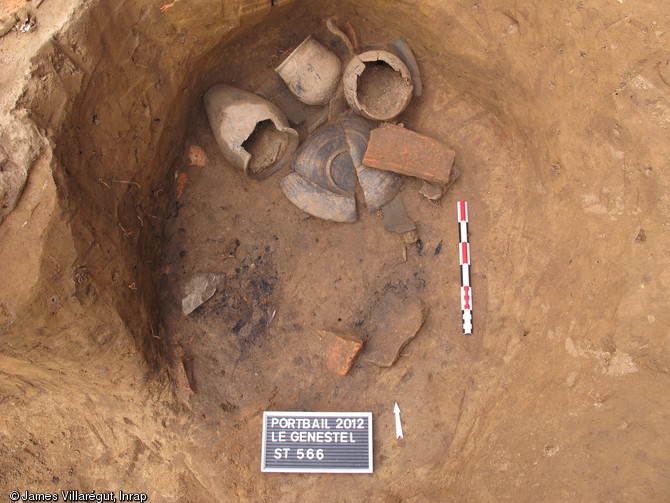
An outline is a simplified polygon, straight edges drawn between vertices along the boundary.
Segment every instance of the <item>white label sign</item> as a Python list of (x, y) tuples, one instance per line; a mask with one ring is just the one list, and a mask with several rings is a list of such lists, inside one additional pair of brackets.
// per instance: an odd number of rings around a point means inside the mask
[(337, 473), (373, 473), (372, 412), (283, 412), (265, 411), (263, 421), (263, 442), (261, 468), (262, 472)]

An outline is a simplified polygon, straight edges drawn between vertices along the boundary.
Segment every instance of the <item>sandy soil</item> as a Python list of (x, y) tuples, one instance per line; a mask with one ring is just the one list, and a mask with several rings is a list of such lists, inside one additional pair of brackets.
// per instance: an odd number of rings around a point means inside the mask
[(260, 172), (273, 164), (276, 160), (282, 156), (286, 148), (287, 141), (283, 134), (275, 128), (271, 121), (262, 121), (256, 128), (250, 137), (244, 142), (243, 147), (251, 156), (249, 169), (255, 173)]
[(359, 78), (360, 82), (358, 92), (358, 97), (361, 104), (365, 109), (374, 111), (373, 116), (379, 116), (386, 117), (391, 115), (398, 110), (398, 102), (402, 103), (410, 92), (411, 84), (392, 68), (388, 64), (376, 63), (368, 63), (365, 70)]

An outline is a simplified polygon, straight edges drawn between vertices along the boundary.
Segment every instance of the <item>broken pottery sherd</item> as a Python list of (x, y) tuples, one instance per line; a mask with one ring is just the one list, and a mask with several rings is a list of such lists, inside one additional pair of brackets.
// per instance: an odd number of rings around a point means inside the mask
[(369, 320), (370, 331), (365, 350), (362, 356), (363, 359), (381, 367), (390, 367), (397, 361), (401, 352), (416, 335), (424, 323), (427, 312), (419, 299), (389, 289), (372, 307)]
[(349, 145), (341, 127), (335, 124), (328, 124), (320, 127), (306, 139), (298, 151), (293, 166), (295, 172), (326, 189), (341, 194), (352, 194), (355, 190), (356, 174), (349, 151)]
[(388, 51), (382, 50), (371, 50), (353, 57), (345, 69), (343, 79), (345, 96), (350, 106), (357, 112), (367, 118), (380, 121), (392, 119), (402, 112), (410, 102), (413, 91), (413, 86), (410, 72), (404, 62), (397, 56)]
[(407, 67), (411, 75), (413, 86), (413, 95), (419, 97), (422, 93), (422, 83), (417, 61), (407, 41), (402, 36), (389, 44), (389, 50), (390, 50), (400, 57)]
[(376, 211), (393, 199), (402, 187), (403, 181), (399, 176), (388, 172), (384, 172), (361, 164), (357, 171), (358, 179), (363, 191), (367, 207), (371, 211)]
[(363, 51), (382, 50), (390, 52), (399, 57), (409, 70), (413, 86), (413, 96), (420, 96), (422, 92), (422, 84), (418, 64), (414, 55), (407, 41), (402, 37), (385, 44), (374, 44), (365, 46)]
[(257, 95), (225, 84), (217, 84), (208, 90), (204, 97), (205, 105), (210, 124), (216, 140), (225, 158), (234, 166), (244, 170), (247, 175), (256, 179), (263, 179), (273, 174), (290, 160), (298, 145), (298, 133), (290, 127), (286, 118), (281, 110), (273, 104)]
[[(398, 193), (402, 185), (402, 178), (394, 173), (377, 170), (364, 165), (362, 161), (367, 147), (369, 131), (375, 126), (372, 122), (353, 114), (344, 114), (339, 117), (337, 122), (320, 126), (305, 141), (298, 151), (293, 166), (294, 172), (286, 177), (282, 183), (282, 189), (287, 197), (303, 210), (317, 217), (340, 222), (351, 222), (357, 220), (354, 193), (357, 179), (362, 188), (367, 207), (373, 212), (386, 204)], [(309, 183), (296, 179), (297, 174)]]
[(419, 178), (437, 184), (451, 184), (455, 178), (455, 172), (453, 168), (455, 152), (436, 140), (409, 130), (401, 126), (390, 124), (386, 124), (371, 131), (367, 149), (363, 160), (364, 164), (379, 169)]
[(355, 55), (355, 51), (352, 43), (350, 37), (341, 30), (336, 24), (337, 16), (332, 16), (326, 20), (327, 29), (329, 33), (328, 38), (330, 38), (330, 44), (339, 57), (346, 61)]
[(189, 314), (199, 307), (212, 297), (217, 292), (217, 286), (221, 280), (221, 276), (216, 274), (198, 274), (190, 279), (185, 288), (185, 295), (182, 300), (182, 310), (185, 315)]
[(341, 63), (338, 57), (309, 35), (275, 70), (284, 81), (295, 96), (301, 101), (309, 105), (321, 105), (326, 104), (337, 88), (341, 73)]
[(297, 207), (313, 216), (335, 222), (349, 223), (357, 221), (356, 201), (354, 195), (343, 195), (328, 190), (306, 179), (298, 173), (291, 173), (281, 180), (281, 188), (286, 197)]
[(294, 172), (286, 176), (281, 183), (282, 190), (288, 199), (305, 212), (320, 218), (337, 222), (353, 222), (357, 220), (356, 203), (355, 199), (356, 173), (349, 151), (349, 147), (343, 129), (338, 124), (328, 124), (320, 127), (308, 137), (298, 151), (293, 166)]
[(370, 211), (376, 211), (393, 199), (402, 187), (403, 180), (399, 175), (371, 168), (362, 163), (368, 143), (370, 131), (374, 128), (374, 123), (360, 116), (352, 114), (345, 114), (340, 117), (340, 121), (348, 142), (350, 155), (356, 170), (358, 180), (363, 192), (366, 204)]
[(326, 356), (326, 367), (333, 372), (342, 376), (346, 375), (352, 367), (355, 360), (364, 345), (363, 341), (349, 334), (342, 334), (325, 330), (320, 330), (319, 334), (323, 341), (325, 346), (324, 352)]
[(310, 135), (316, 131), (319, 127), (328, 122), (329, 118), (329, 107), (319, 107), (319, 111), (313, 114), (309, 117), (305, 123), (305, 125), (308, 135)]
[(328, 122), (337, 122), (339, 117), (343, 114), (347, 112), (349, 108), (348, 104), (344, 95), (344, 91), (342, 83), (340, 82), (335, 93), (330, 100), (328, 104)]
[(172, 354), (172, 361), (169, 370), (175, 384), (174, 390), (178, 400), (189, 409), (191, 408), (189, 400), (194, 392), (184, 363), (186, 359), (183, 347), (178, 345), (174, 347)]
[(389, 203), (382, 208), (383, 218), (383, 224), (387, 231), (402, 234), (407, 233), (416, 229), (416, 224), (407, 215), (401, 196), (399, 194)]

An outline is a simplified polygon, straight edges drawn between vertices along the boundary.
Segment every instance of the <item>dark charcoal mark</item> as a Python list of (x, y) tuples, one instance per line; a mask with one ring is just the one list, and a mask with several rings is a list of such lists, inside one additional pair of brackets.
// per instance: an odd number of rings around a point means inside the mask
[(235, 274), (227, 277), (218, 285), (215, 295), (195, 311), (192, 316), (215, 323), (222, 334), (231, 343), (235, 341), (240, 350), (240, 358), (244, 358), (247, 350), (263, 340), (266, 332), (271, 324), (273, 312), (279, 308), (278, 299), (274, 299), (278, 278), (274, 264), (272, 251), (265, 252), (269, 247), (264, 247), (250, 251), (246, 257), (240, 259), (240, 265), (234, 269)]
[(239, 408), (239, 406), (226, 400), (220, 403), (220, 405), (221, 409), (225, 412), (233, 412)]

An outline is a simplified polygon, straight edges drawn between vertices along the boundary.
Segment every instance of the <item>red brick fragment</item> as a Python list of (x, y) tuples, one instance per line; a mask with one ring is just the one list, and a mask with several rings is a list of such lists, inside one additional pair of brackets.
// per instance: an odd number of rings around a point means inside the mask
[(184, 356), (184, 349), (180, 346), (174, 347), (174, 356), (173, 367), (176, 396), (180, 402), (190, 408), (189, 398), (194, 392), (190, 384), (183, 360)]
[(453, 181), (452, 176), (455, 152), (437, 140), (406, 129), (400, 126), (388, 124), (375, 129), (371, 131), (367, 149), (363, 161), (364, 165), (374, 168), (420, 178), (432, 183), (447, 184)]
[(329, 331), (323, 330), (319, 332), (325, 345), (326, 365), (331, 371), (343, 376), (347, 374), (351, 368), (358, 354), (364, 346), (362, 341)]

